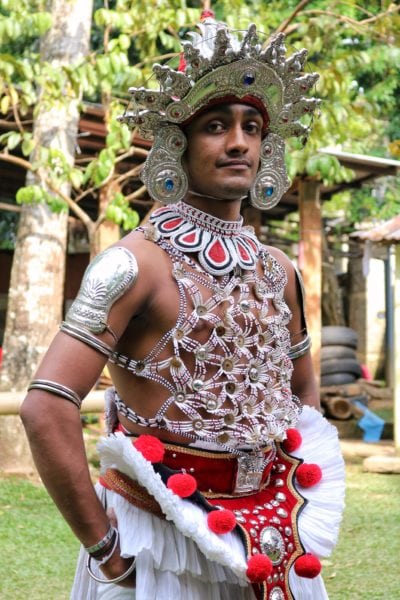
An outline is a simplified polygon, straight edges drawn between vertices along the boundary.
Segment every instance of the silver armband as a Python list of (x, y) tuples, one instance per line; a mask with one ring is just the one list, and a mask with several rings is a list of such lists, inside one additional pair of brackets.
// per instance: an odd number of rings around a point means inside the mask
[(79, 409), (81, 408), (82, 400), (78, 394), (66, 386), (50, 380), (44, 379), (36, 379), (32, 380), (28, 387), (28, 391), (34, 389), (38, 389), (43, 390), (61, 397), (73, 403)]
[(291, 347), (288, 353), (288, 357), (292, 360), (296, 359), (302, 356), (308, 351), (311, 346), (311, 339), (309, 335), (307, 335), (302, 341), (292, 346)]
[(107, 322), (108, 316), (112, 306), (134, 283), (138, 274), (137, 262), (133, 254), (127, 249), (123, 247), (112, 247), (98, 255), (90, 264), (86, 270), (77, 296), (66, 316), (66, 323), (82, 326), (91, 332), (97, 334), (102, 333), (107, 329), (115, 337)]
[(84, 329), (70, 324), (64, 321), (60, 326), (60, 331), (61, 331), (82, 342), (104, 355), (108, 358), (113, 354), (113, 349), (109, 346), (94, 336), (90, 334)]

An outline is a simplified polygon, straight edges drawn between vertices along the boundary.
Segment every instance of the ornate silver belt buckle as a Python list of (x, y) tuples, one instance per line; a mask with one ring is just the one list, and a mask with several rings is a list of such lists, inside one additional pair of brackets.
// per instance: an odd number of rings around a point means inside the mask
[(260, 450), (248, 454), (248, 455), (238, 457), (237, 462), (238, 467), (237, 472), (235, 486), (232, 494), (244, 494), (259, 491), (265, 464), (265, 454)]

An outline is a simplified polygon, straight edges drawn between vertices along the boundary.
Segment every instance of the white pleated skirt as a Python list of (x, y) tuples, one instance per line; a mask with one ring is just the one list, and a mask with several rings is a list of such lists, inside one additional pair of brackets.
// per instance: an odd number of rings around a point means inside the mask
[[(131, 440), (120, 433), (103, 439), (98, 445), (103, 469), (116, 468), (138, 481), (156, 498), (167, 518), (163, 520), (132, 505), (117, 493), (97, 485), (97, 491), (105, 507), (114, 509), (117, 518), (122, 557), (136, 557), (136, 589), (110, 584), (97, 584), (88, 574), (86, 568), (87, 553), (81, 548), (70, 600), (112, 600), (116, 599), (157, 600), (255, 600), (254, 591), (246, 576), (246, 557), (244, 547), (236, 532), (217, 536), (208, 529), (204, 510), (174, 495), (154, 473), (153, 468), (131, 444)], [(312, 488), (297, 488), (307, 501), (298, 518), (299, 535), (306, 552), (310, 552), (321, 558), (328, 557), (336, 543), (344, 504), (344, 463), (341, 455), (337, 432), (315, 409), (304, 407), (298, 426), (303, 439), (302, 446), (293, 454), (308, 463), (317, 463), (324, 473), (321, 482)], [(321, 575), (313, 579), (299, 578), (292, 567), (289, 573), (290, 588), (295, 600), (328, 600)], [(92, 561), (94, 572), (97, 565)]]

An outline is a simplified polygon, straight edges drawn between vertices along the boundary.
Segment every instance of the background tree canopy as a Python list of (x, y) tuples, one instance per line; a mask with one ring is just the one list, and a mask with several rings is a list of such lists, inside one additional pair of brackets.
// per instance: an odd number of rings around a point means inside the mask
[[(39, 50), (39, 40), (52, 24), (51, 3), (38, 0), (1, 0), (0, 5), (0, 112), (9, 129), (0, 136), (0, 160), (16, 160), (39, 176), (38, 184), (22, 188), (16, 196), (19, 203), (48, 202), (55, 211), (69, 207), (89, 227), (95, 228), (106, 217), (129, 229), (137, 224), (137, 214), (132, 210), (136, 197), (123, 192), (128, 179), (122, 180), (117, 168), (118, 162), (133, 152), (131, 133), (115, 119), (126, 107), (128, 87), (144, 85), (150, 76), (155, 56), (160, 61), (173, 59), (180, 50), (179, 39), (198, 21), (201, 9), (210, 3), (179, 0), (125, 0), (95, 1), (91, 37), (91, 55), (79, 64), (58, 66), (43, 59)], [(309, 51), (309, 68), (318, 72), (321, 78), (314, 93), (324, 100), (305, 151), (298, 140), (290, 142), (287, 158), (290, 177), (303, 174), (322, 179), (325, 183), (351, 179), (351, 174), (341, 167), (334, 157), (317, 153), (320, 147), (335, 146), (346, 151), (396, 157), (400, 155), (399, 33), (400, 27), (399, 6), (387, 1), (370, 1), (367, 9), (354, 0), (266, 1), (221, 0), (211, 4), (217, 18), (236, 28), (245, 28), (252, 20), (267, 37), (278, 31), (285, 31), (289, 51), (306, 46)], [(36, 148), (30, 124), (40, 94), (41, 101), (51, 106), (65, 103), (82, 94), (83, 101), (102, 103), (108, 130), (106, 145), (96, 158), (85, 164), (69, 165), (60, 152), (49, 147)], [(120, 177), (118, 189), (109, 194), (108, 204), (95, 223), (80, 210), (80, 203), (89, 194), (97, 194), (116, 177)], [(384, 200), (374, 203), (374, 216), (386, 216), (398, 211), (396, 195), (389, 184), (384, 191)], [(364, 191), (348, 215), (352, 223), (370, 212), (371, 194)], [(335, 199), (329, 210), (347, 210), (349, 203), (345, 196)], [(73, 186), (68, 198), (56, 192), (67, 179)], [(35, 160), (28, 161), (35, 148)]]

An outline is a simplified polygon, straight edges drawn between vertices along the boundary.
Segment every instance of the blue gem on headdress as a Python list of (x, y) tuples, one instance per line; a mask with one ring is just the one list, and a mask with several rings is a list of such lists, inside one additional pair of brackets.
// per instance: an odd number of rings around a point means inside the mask
[(274, 192), (274, 187), (271, 185), (264, 187), (264, 196), (268, 198), (272, 196)]
[(252, 85), (255, 81), (255, 75), (251, 73), (246, 73), (243, 77), (243, 84), (247, 86)]
[(174, 188), (174, 181), (170, 178), (169, 178), (165, 180), (164, 185), (166, 191), (172, 191)]

